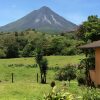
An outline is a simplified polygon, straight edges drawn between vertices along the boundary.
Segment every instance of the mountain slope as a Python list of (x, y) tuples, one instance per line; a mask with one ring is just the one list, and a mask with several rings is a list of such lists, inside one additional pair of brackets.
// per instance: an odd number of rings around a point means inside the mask
[(0, 26), (0, 31), (21, 31), (25, 30), (29, 28), (36, 29), (40, 31), (48, 32), (49, 31), (59, 32), (68, 31), (72, 31), (76, 29), (77, 25), (76, 25), (60, 16), (54, 12), (49, 8), (45, 6), (37, 10), (32, 11), (32, 12), (20, 19), (16, 21), (1, 27)]

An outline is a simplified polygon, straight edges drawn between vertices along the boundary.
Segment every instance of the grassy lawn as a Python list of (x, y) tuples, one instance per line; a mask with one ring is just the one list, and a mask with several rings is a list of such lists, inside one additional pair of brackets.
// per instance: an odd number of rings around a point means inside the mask
[[(26, 83), (22, 82), (16, 82), (12, 84), (10, 83), (1, 83), (0, 86), (0, 100), (41, 100), (43, 99), (43, 95), (46, 94), (47, 94), (52, 90), (49, 84), (43, 85), (45, 84), (36, 83), (32, 83), (24, 82)], [(82, 95), (85, 89), (82, 87), (79, 88), (76, 82), (74, 81), (72, 81), (69, 87), (68, 83), (67, 82), (67, 87), (66, 89), (72, 93), (74, 94), (81, 95)], [(61, 88), (62, 84), (62, 82), (58, 82), (56, 81), (58, 89), (59, 88)]]
[[(26, 65), (30, 65), (35, 64), (35, 62), (34, 58), (17, 58), (15, 59), (0, 59), (0, 100), (42, 100), (44, 94), (46, 93), (46, 94), (51, 91), (50, 83), (54, 80), (54, 77), (56, 72), (53, 70), (49, 70), (47, 76), (47, 84), (43, 84), (37, 83), (36, 78), (37, 73), (39, 73), (39, 68), (36, 68), (26, 67)], [(47, 57), (48, 61), (50, 67), (54, 67), (57, 66), (62, 67), (70, 63), (71, 64), (75, 64), (79, 63), (80, 59), (84, 57), (85, 56), (80, 56), (76, 55), (78, 56), (51, 56)], [(80, 87), (79, 89), (76, 81), (72, 81), (70, 88), (67, 83), (67, 89), (73, 93), (77, 93), (80, 94), (82, 93), (82, 89)], [(11, 83), (11, 73), (14, 73), (14, 83)], [(8, 65), (12, 65), (13, 64), (22, 64), (22, 66), (18, 67), (20, 66), (15, 67), (14, 65), (9, 67)], [(62, 84), (62, 82), (56, 81), (57, 86), (60, 87)], [(40, 80), (39, 81), (40, 83)]]
[[(54, 66), (52, 67), (59, 66), (59, 67), (62, 66), (69, 64), (75, 64), (79, 63), (80, 59), (81, 59), (85, 56), (81, 55), (78, 55), (74, 56), (47, 56), (49, 67)], [(6, 66), (4, 65), (15, 64), (25, 64), (23, 65), (28, 64), (35, 64), (35, 60), (34, 57), (32, 58), (22, 58), (8, 59), (0, 59), (0, 67), (2, 65)]]
[(49, 92), (50, 88), (49, 84), (45, 85), (40, 84), (36, 83), (30, 83), (24, 82), (26, 83), (22, 82), (17, 82), (12, 84), (10, 83), (1, 83), (0, 86), (0, 100), (42, 100), (43, 96), (44, 93)]

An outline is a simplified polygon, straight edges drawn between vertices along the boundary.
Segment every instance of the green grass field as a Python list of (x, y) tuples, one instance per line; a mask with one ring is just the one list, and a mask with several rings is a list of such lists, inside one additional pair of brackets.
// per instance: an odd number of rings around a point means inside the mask
[[(35, 59), (33, 58), (18, 58), (14, 59), (0, 59), (0, 100), (42, 100), (44, 94), (46, 93), (46, 94), (50, 92), (51, 91), (50, 82), (54, 80), (54, 77), (56, 72), (53, 70), (48, 70), (47, 77), (47, 84), (43, 84), (37, 83), (36, 78), (37, 73), (39, 73), (39, 68), (31, 68), (30, 65), (35, 64)], [(47, 57), (48, 61), (49, 67), (55, 67), (57, 66), (62, 67), (68, 64), (78, 64), (80, 60), (80, 59), (84, 58), (84, 56), (80, 56), (78, 55), (76, 56), (51, 56)], [(70, 87), (66, 88), (70, 91), (74, 93), (78, 93), (81, 94), (81, 89), (76, 89), (78, 88), (77, 83), (78, 82), (74, 82), (76, 81), (72, 82)], [(14, 83), (11, 83), (11, 73), (14, 73)], [(62, 84), (62, 82), (56, 81), (57, 86), (60, 87)], [(22, 65), (20, 66), (15, 66), (17, 65)]]
[[(85, 56), (81, 55), (77, 55), (75, 56), (47, 56), (49, 66), (55, 66), (53, 67), (57, 66), (55, 65), (62, 66), (69, 64), (75, 64), (79, 63), (80, 59), (81, 59)], [(35, 63), (35, 59), (33, 58), (15, 58), (13, 59), (0, 59), (0, 65), (4, 65), (5, 67), (5, 65), (14, 64), (34, 64)]]

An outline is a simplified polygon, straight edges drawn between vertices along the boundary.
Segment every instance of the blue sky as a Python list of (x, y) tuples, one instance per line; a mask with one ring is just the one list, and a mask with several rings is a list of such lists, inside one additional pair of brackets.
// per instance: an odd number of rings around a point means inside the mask
[(82, 22), (86, 20), (89, 15), (98, 15), (100, 18), (100, 0), (0, 0), (0, 26), (2, 26), (11, 22), (15, 21), (20, 18), (24, 16), (34, 10), (38, 9), (43, 6), (47, 6), (51, 8), (54, 11), (65, 18), (66, 19), (78, 25), (82, 23)]

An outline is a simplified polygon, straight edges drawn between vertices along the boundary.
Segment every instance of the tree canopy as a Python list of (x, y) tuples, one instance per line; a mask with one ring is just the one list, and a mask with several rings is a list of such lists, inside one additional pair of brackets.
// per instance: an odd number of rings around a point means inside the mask
[(77, 33), (77, 35), (81, 40), (82, 38), (85, 42), (92, 41), (90, 42), (95, 41), (96, 41), (100, 39), (100, 17), (99, 19), (97, 15), (92, 15), (88, 17), (87, 21), (83, 22), (83, 24), (79, 26)]
[[(0, 50), (1, 48), (3, 54), (3, 51), (5, 55), (3, 57), (8, 57), (8, 54), (6, 53), (10, 53), (9, 50), (11, 48), (15, 48), (14, 46), (17, 46), (16, 51), (16, 52), (18, 55), (19, 56), (12, 55), (12, 57), (31, 57), (35, 55), (35, 52), (36, 48), (40, 48), (41, 47), (43, 51), (45, 56), (54, 55), (73, 55), (78, 54), (81, 52), (79, 51), (75, 48), (83, 42), (75, 39), (74, 34), (76, 33), (64, 33), (63, 35), (61, 34), (48, 34), (40, 32), (39, 32), (32, 30), (26, 30), (28, 31), (18, 32), (2, 32), (0, 35)], [(11, 46), (13, 45), (13, 47)], [(0, 57), (2, 58), (2, 56)]]

